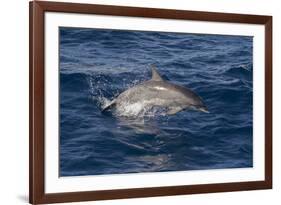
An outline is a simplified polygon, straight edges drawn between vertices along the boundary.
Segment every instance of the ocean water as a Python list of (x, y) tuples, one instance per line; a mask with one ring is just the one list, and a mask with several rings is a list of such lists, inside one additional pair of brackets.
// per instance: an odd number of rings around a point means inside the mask
[[(233, 36), (198, 34), (110, 30), (75, 28), (60, 28), (59, 33), (60, 38), (59, 47), (60, 108), (59, 169), (60, 176), (73, 176), (149, 172), (195, 170), (236, 168), (253, 167), (253, 131), (252, 122), (253, 96), (252, 85), (253, 65), (252, 53), (253, 39), (249, 36)], [(193, 110), (183, 111), (171, 116), (167, 116), (157, 112), (147, 115), (128, 117), (121, 116), (113, 112), (101, 113), (102, 107), (125, 90), (135, 85), (151, 78), (150, 64), (155, 65), (163, 78), (172, 82), (189, 88), (199, 95), (205, 103), (210, 113), (205, 113)]]

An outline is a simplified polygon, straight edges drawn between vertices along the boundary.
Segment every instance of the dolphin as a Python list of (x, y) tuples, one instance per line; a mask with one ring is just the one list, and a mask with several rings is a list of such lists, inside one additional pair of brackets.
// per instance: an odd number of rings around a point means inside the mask
[(138, 110), (148, 110), (149, 108), (158, 107), (166, 109), (166, 115), (173, 115), (181, 111), (189, 109), (193, 109), (207, 113), (209, 112), (202, 100), (198, 95), (188, 88), (178, 85), (172, 83), (168, 81), (163, 79), (157, 70), (155, 66), (151, 67), (152, 76), (150, 80), (143, 82), (128, 89), (123, 92), (109, 103), (108, 105), (103, 108), (102, 112), (115, 107), (118, 110), (122, 112), (127, 108), (131, 106), (131, 108)]

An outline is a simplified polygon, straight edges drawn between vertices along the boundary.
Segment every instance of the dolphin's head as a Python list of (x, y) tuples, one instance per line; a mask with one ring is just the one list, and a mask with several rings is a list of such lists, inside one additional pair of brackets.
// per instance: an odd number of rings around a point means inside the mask
[(209, 113), (209, 111), (207, 107), (198, 96), (198, 99), (194, 100), (196, 101), (194, 102), (193, 103), (188, 105), (187, 107), (192, 108), (192, 109), (200, 111), (205, 113)]
[(196, 109), (205, 113), (209, 113), (208, 108), (204, 105), (202, 106), (200, 106), (197, 108)]
[(187, 88), (180, 88), (181, 92), (182, 93), (184, 97), (182, 102), (185, 104), (186, 108), (192, 108), (192, 109), (200, 111), (205, 113), (209, 113), (207, 106), (204, 103), (200, 96), (199, 96), (189, 89)]

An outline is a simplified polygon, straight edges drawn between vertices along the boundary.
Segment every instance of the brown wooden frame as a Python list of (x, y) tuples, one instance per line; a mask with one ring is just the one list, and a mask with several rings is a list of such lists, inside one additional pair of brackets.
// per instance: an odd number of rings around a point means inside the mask
[[(30, 125), (29, 129), (30, 133), (29, 154), (29, 201), (33, 204), (65, 202), (129, 198), (189, 194), (219, 192), (247, 190), (262, 189), (268, 189), (272, 188), (272, 16), (248, 15), (206, 12), (160, 9), (112, 6), (85, 4), (68, 3), (48, 2), (34, 1), (29, 4), (30, 14), (30, 31), (29, 40), (30, 51), (29, 55), (30, 69), (29, 73), (30, 81), (30, 103), (29, 107)], [(44, 89), (44, 13), (48, 11), (53, 12), (84, 13), (85, 14), (97, 14), (119, 16), (144, 17), (171, 19), (194, 20), (202, 21), (259, 24), (265, 26), (265, 146), (265, 181), (259, 181), (194, 185), (143, 188), (95, 191), (46, 194), (44, 190), (44, 100), (45, 96)]]

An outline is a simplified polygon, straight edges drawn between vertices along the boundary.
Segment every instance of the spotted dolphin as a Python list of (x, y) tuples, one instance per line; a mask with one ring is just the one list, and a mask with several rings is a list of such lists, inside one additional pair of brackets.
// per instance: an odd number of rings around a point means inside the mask
[(208, 113), (208, 109), (207, 108), (200, 97), (190, 89), (173, 83), (169, 81), (163, 79), (155, 67), (156, 66), (152, 66), (151, 70), (152, 74), (152, 78), (150, 80), (143, 82), (128, 89), (123, 92), (109, 103), (108, 105), (103, 108), (103, 112), (114, 107), (121, 112), (130, 107), (134, 110), (148, 110), (149, 108), (158, 107), (166, 109), (166, 115), (172, 115), (184, 110), (190, 109), (194, 109), (200, 111)]

